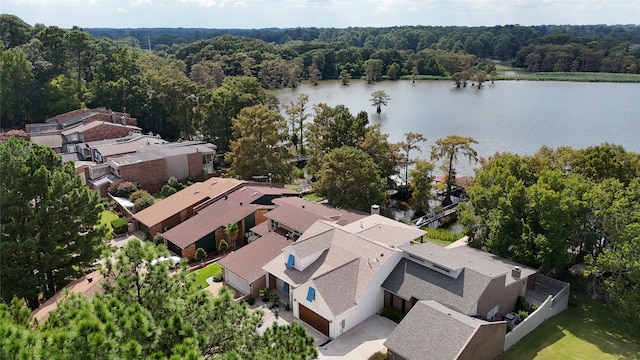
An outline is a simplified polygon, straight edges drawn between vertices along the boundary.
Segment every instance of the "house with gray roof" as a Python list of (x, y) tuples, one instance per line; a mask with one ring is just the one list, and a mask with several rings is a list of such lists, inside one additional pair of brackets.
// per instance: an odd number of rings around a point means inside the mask
[(383, 309), (383, 292), (381, 285), (402, 257), (403, 252), (401, 247), (420, 240), (426, 233), (419, 229), (384, 217), (376, 214), (371, 215), (342, 226), (337, 221), (319, 220), (305, 230), (297, 240), (283, 250), (281, 255), (266, 264), (263, 268), (267, 273), (267, 287), (275, 286), (286, 294), (295, 318), (300, 319), (331, 338), (337, 337)]
[[(383, 283), (384, 306), (394, 308), (407, 315), (385, 343), (388, 349), (388, 359), (398, 360), (441, 359), (492, 359), (546, 319), (566, 309), (568, 298), (568, 284), (543, 276), (535, 269), (468, 246), (463, 240), (444, 248), (431, 243), (402, 246), (403, 256)], [(510, 333), (506, 332), (507, 326), (504, 315), (515, 310), (519, 296), (540, 307)]]
[(387, 359), (392, 360), (427, 359), (450, 360), (491, 360), (500, 354), (504, 345), (506, 329), (506, 321), (493, 322), (471, 317), (451, 309), (434, 300), (423, 300), (416, 303), (402, 321), (387, 339), (384, 344), (388, 349)]
[(534, 283), (537, 270), (496, 256), (465, 245), (452, 248), (444, 248), (434, 244), (426, 243), (406, 246), (402, 248), (404, 256), (382, 285), (385, 292), (385, 305), (407, 313), (419, 300), (434, 300), (466, 315), (477, 315), (490, 320), (499, 319), (507, 312), (514, 310), (518, 296), (524, 296), (528, 285)]
[[(366, 218), (369, 214), (360, 211), (345, 209), (338, 209), (322, 204), (310, 202), (296, 196), (273, 198), (272, 203), (277, 206), (264, 215), (267, 220), (251, 228), (247, 240), (258, 238), (240, 249), (229, 254), (219, 261), (222, 271), (224, 283), (241, 295), (250, 295), (257, 297), (260, 289), (267, 287), (265, 272), (261, 268), (275, 258), (281, 256), (283, 248), (287, 247), (314, 223), (319, 220), (336, 221), (341, 224), (346, 224)], [(282, 290), (282, 282), (276, 289), (276, 281), (274, 277), (270, 284), (271, 289)]]

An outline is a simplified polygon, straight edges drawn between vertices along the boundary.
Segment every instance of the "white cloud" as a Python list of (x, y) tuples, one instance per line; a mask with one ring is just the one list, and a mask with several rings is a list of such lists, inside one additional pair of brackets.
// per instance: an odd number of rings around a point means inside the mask
[(235, 2), (233, 6), (236, 7), (245, 7), (248, 5), (243, 1), (237, 1), (239, 2)]
[(182, 0), (183, 3), (195, 3), (200, 6), (205, 7), (222, 6), (226, 5), (223, 2), (214, 0)]
[(116, 10), (117, 13), (128, 13), (128, 10), (123, 8), (118, 7)]
[(131, 4), (132, 6), (136, 6), (151, 5), (152, 3), (152, 1), (150, 0), (134, 0)]

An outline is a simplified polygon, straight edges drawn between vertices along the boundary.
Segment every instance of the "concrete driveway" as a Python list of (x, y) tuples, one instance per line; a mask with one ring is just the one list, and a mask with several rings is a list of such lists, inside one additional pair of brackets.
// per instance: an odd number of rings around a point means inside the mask
[(338, 359), (365, 360), (378, 351), (387, 351), (383, 344), (394, 329), (396, 328), (397, 324), (390, 320), (379, 315), (374, 315), (368, 319), (331, 342), (325, 346), (318, 348), (319, 355), (317, 359)]

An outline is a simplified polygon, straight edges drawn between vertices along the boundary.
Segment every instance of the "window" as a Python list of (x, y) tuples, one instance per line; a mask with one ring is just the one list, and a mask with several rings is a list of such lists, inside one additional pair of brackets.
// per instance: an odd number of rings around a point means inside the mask
[(491, 321), (494, 321), (497, 314), (499, 310), (499, 305), (496, 305), (495, 307), (490, 310), (487, 314), (487, 319)]
[(286, 282), (284, 282), (283, 287), (282, 289), (284, 293), (289, 293), (289, 284)]
[(295, 258), (293, 254), (289, 254), (289, 256), (286, 265), (287, 268), (292, 268), (294, 266)]
[(315, 298), (315, 289), (313, 287), (309, 287), (306, 299), (308, 300), (306, 301), (312, 302)]

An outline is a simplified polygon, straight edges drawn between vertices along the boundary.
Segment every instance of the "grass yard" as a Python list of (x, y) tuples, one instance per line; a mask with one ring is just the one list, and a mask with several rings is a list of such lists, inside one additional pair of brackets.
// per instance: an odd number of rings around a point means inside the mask
[(571, 306), (562, 313), (548, 320), (497, 359), (502, 360), (548, 360), (556, 359), (585, 360), (634, 359), (640, 358), (640, 336), (637, 328), (633, 328), (628, 322), (614, 315), (611, 309), (601, 304), (584, 297), (579, 297), (576, 306)]
[(101, 212), (100, 221), (100, 225), (105, 225), (108, 227), (109, 231), (113, 230), (111, 226), (111, 221), (116, 219), (120, 216), (116, 213), (111, 210), (105, 210)]
[(219, 264), (214, 263), (205, 267), (194, 272), (189, 275), (195, 278), (196, 285), (202, 288), (208, 286), (206, 279), (218, 273), (221, 273), (221, 268)]
[(311, 202), (315, 202), (320, 201), (324, 199), (323, 197), (315, 193), (310, 193), (303, 196), (304, 199)]

